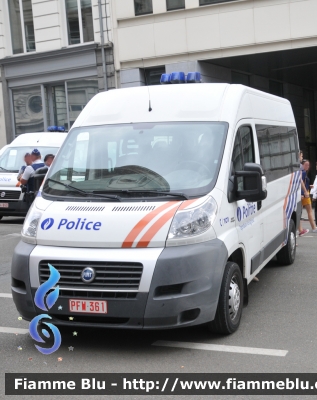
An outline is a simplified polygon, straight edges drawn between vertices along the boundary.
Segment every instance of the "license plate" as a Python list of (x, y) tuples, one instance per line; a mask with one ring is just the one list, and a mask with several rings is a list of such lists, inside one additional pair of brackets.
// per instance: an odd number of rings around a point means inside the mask
[(0, 203), (0, 208), (9, 208), (9, 203)]
[(107, 301), (87, 300), (70, 299), (69, 302), (69, 308), (70, 312), (86, 313), (95, 314), (107, 314)]

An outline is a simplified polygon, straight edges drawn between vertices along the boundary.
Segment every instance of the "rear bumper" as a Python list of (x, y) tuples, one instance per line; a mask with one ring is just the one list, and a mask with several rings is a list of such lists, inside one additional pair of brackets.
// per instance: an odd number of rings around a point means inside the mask
[[(0, 216), (26, 216), (27, 213), (29, 208), (29, 204), (21, 200), (8, 202), (9, 201), (1, 200), (0, 203)], [(3, 203), (8, 203), (9, 207), (5, 208), (1, 207), (2, 202)]]
[[(73, 295), (60, 295), (56, 303), (49, 311), (53, 323), (57, 325), (71, 326), (146, 329), (163, 329), (197, 325), (213, 320), (216, 312), (223, 273), (227, 259), (227, 251), (225, 245), (220, 240), (216, 239), (205, 243), (176, 247), (170, 247), (163, 250), (155, 261), (154, 271), (150, 279), (148, 292), (130, 292), (127, 298), (103, 297), (108, 303), (108, 314), (104, 316), (93, 316), (81, 313), (69, 313), (69, 300)], [(29, 261), (32, 252), (36, 246), (20, 242), (15, 250), (12, 262), (12, 289), (13, 299), (18, 310), (24, 319), (29, 320), (44, 312), (36, 308), (33, 301), (36, 288), (31, 288), (30, 280)], [(50, 259), (54, 256), (54, 247), (47, 246), (47, 253), (51, 252)], [(96, 250), (86, 248), (87, 253)], [(73, 321), (68, 320), (70, 316), (74, 317)], [(90, 294), (88, 299), (94, 299)], [(95, 297), (98, 301), (101, 297)], [(80, 298), (88, 298), (84, 296)], [(62, 309), (58, 309), (61, 305)]]

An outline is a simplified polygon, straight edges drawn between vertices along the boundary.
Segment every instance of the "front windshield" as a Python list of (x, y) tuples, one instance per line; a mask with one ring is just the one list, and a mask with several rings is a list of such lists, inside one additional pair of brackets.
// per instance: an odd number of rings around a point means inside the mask
[(80, 196), (71, 186), (86, 192), (94, 193), (117, 194), (123, 197), (150, 197), (152, 191), (176, 192), (191, 196), (198, 196), (208, 193), (214, 185), (217, 177), (228, 127), (228, 123), (216, 122), (191, 122), (173, 123), (162, 123), (121, 124), (75, 128), (70, 132), (51, 168), (46, 182), (43, 191), (47, 194), (61, 196), (70, 195), (74, 197)]
[(36, 147), (37, 146), (30, 147), (8, 147), (0, 156), (0, 173), (10, 172), (11, 173), (19, 172), (20, 169), (24, 164), (25, 166), (24, 157), (26, 153), (31, 153), (35, 147), (40, 151), (42, 160), (44, 159), (45, 155), (50, 154), (57, 155), (58, 148), (54, 147), (48, 147), (40, 146)]

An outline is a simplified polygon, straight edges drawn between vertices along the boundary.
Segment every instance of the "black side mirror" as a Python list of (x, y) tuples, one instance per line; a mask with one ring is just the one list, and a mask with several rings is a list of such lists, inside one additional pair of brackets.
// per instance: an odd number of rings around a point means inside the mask
[[(254, 163), (245, 163), (243, 171), (239, 171), (235, 173), (235, 184), (236, 200), (245, 200), (248, 202), (255, 202), (264, 200), (267, 196), (266, 183), (266, 179), (263, 172), (261, 165)], [(243, 185), (240, 184), (238, 178), (240, 178), (241, 176)], [(243, 187), (241, 189), (240, 185)]]
[(37, 192), (40, 188), (45, 177), (48, 171), (48, 167), (44, 166), (46, 167), (39, 168), (38, 171), (37, 169), (34, 175), (34, 191)]

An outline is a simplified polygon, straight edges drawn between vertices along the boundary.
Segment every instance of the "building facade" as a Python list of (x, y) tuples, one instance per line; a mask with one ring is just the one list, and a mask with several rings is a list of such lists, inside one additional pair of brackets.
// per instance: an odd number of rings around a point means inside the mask
[(1, 67), (0, 96), (0, 148), (5, 144), (11, 142), (17, 135), (29, 132), (45, 131), (49, 125), (65, 126), (66, 131), (70, 128), (82, 109), (93, 96), (100, 91), (116, 88), (114, 66), (110, 6), (108, 0), (0, 0), (0, 63)]
[(296, 119), (301, 147), (304, 151), (304, 155), (315, 165), (316, 157), (317, 67), (317, 0), (147, 0), (112, 0), (112, 14), (115, 63), (121, 88), (126, 87), (159, 83), (160, 73), (176, 71), (201, 71), (203, 82), (217, 82), (240, 83), (287, 98), (291, 101)]

